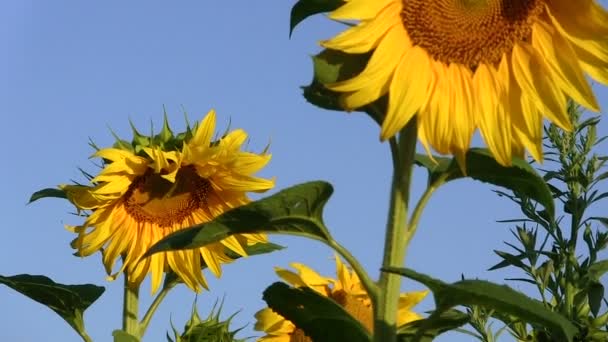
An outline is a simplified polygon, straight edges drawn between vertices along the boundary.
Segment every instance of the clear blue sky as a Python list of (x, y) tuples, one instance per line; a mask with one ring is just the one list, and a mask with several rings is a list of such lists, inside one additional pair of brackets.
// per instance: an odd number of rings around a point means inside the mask
[[(151, 119), (159, 128), (164, 105), (175, 128), (183, 128), (183, 107), (192, 120), (201, 118), (211, 107), (217, 109), (219, 128), (229, 124), (249, 131), (252, 149), (261, 150), (270, 140), (273, 159), (262, 175), (277, 177), (277, 190), (307, 180), (326, 179), (335, 185), (335, 194), (327, 206), (326, 221), (335, 237), (350, 249), (375, 276), (380, 265), (390, 177), (390, 158), (388, 146), (378, 141), (379, 129), (364, 115), (324, 111), (305, 103), (299, 87), (310, 82), (312, 69), (309, 56), (319, 51), (316, 42), (335, 33), (338, 27), (321, 16), (305, 21), (288, 40), (289, 11), (294, 1), (106, 1), (94, 4), (82, 1), (44, 1), (22, 0), (0, 2), (0, 109), (3, 161), (0, 173), (2, 228), (5, 237), (0, 240), (0, 274), (43, 274), (65, 284), (90, 283), (107, 286), (106, 294), (90, 308), (85, 317), (89, 333), (95, 341), (108, 341), (112, 330), (120, 327), (122, 280), (108, 284), (98, 255), (83, 259), (74, 258), (68, 244), (73, 237), (62, 225), (77, 222), (67, 201), (47, 200), (26, 206), (30, 193), (81, 177), (77, 168), (96, 170), (88, 157), (92, 151), (87, 143), (90, 136), (101, 147), (113, 142), (108, 126), (120, 135), (130, 139), (129, 119), (146, 131)], [(484, 271), (499, 260), (491, 250), (503, 248), (502, 240), (512, 239), (507, 226), (494, 221), (517, 216), (516, 207), (492, 193), (491, 187), (471, 181), (460, 181), (443, 187), (430, 202), (406, 262), (409, 267), (452, 282), (462, 275), (500, 281), (507, 274)], [(292, 261), (307, 263), (325, 275), (334, 275), (332, 251), (317, 242), (273, 236), (272, 240), (289, 248), (276, 254), (246, 259), (225, 267), (223, 279), (215, 280), (207, 273), (213, 290), (198, 296), (199, 309), (204, 315), (216, 300), (226, 296), (224, 310), (227, 315), (241, 310), (235, 320), (237, 326), (250, 323), (240, 336), (252, 336), (253, 313), (265, 306), (260, 292), (277, 279), (272, 266), (286, 267)], [(79, 337), (53, 312), (0, 285), (0, 341), (79, 341)], [(161, 306), (144, 341), (164, 341), (171, 319), (180, 330), (187, 318), (195, 295), (180, 285)], [(596, 87), (604, 111), (608, 106), (608, 93), (604, 87)], [(415, 192), (420, 194), (424, 181), (424, 173), (416, 172)], [(142, 294), (144, 304), (149, 303), (149, 283), (145, 283)], [(452, 336), (442, 341), (469, 341), (468, 337)], [(608, 134), (608, 121), (604, 119), (599, 133)], [(421, 289), (418, 285), (407, 281), (403, 289)], [(432, 308), (430, 296), (418, 310)]]

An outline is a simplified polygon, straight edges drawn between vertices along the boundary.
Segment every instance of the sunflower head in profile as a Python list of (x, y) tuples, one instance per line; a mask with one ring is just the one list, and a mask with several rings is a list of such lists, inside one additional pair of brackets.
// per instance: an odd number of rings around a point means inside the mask
[(512, 156), (523, 156), (525, 148), (537, 161), (542, 161), (542, 124), (544, 116), (564, 129), (571, 129), (571, 122), (566, 110), (567, 97), (594, 111), (600, 110), (585, 75), (608, 85), (608, 13), (593, 0), (347, 0), (329, 15), (334, 20), (354, 20), (357, 24), (322, 44), (326, 48), (354, 54), (373, 52), (366, 66), (356, 77), (326, 85), (329, 89), (342, 93), (341, 101), (345, 109), (354, 110), (388, 94), (388, 104), (380, 135), (383, 140), (392, 137), (416, 115), (420, 140), (428, 151), (430, 147), (443, 154), (454, 154), (461, 162), (477, 127), (499, 164), (510, 165)]
[[(197, 291), (208, 286), (201, 270), (205, 264), (217, 277), (221, 275), (221, 264), (232, 261), (226, 253), (227, 249), (241, 256), (246, 256), (245, 246), (266, 241), (265, 234), (234, 235), (217, 243), (196, 249), (158, 253), (141, 260), (145, 252), (156, 242), (172, 233), (191, 226), (209, 221), (226, 211), (250, 202), (246, 192), (262, 192), (274, 187), (274, 181), (253, 176), (269, 162), (271, 156), (265, 152), (258, 154), (240, 150), (248, 137), (243, 130), (233, 130), (215, 139), (216, 114), (211, 110), (201, 123), (181, 134), (174, 135), (165, 120), (165, 125), (160, 133), (154, 136), (143, 136), (134, 129), (134, 138), (132, 144), (119, 139), (113, 148), (97, 149), (93, 157), (102, 158), (102, 170), (96, 175), (90, 175), (90, 185), (64, 185), (60, 186), (79, 212), (84, 212), (85, 222), (78, 226), (67, 226), (79, 236), (71, 243), (79, 256), (88, 256), (101, 250), (105, 268), (111, 280), (124, 271), (131, 286), (138, 286), (147, 274), (151, 274), (152, 292), (157, 291), (164, 273), (172, 271), (191, 289)], [(123, 262), (116, 271), (115, 264), (119, 256)]]
[[(336, 256), (336, 271), (337, 279), (324, 277), (303, 264), (295, 263), (290, 264), (297, 272), (279, 268), (275, 269), (278, 276), (288, 283), (296, 287), (307, 287), (326, 297), (330, 298), (340, 305), (364, 326), (369, 330), (373, 331), (373, 313), (371, 300), (357, 275), (351, 270)], [(291, 322), (269, 308), (264, 308), (256, 313), (255, 317), (257, 321), (254, 328), (265, 333), (258, 341), (263, 342), (313, 342), (310, 338), (306, 336), (302, 330), (298, 328)], [(397, 318), (398, 326), (423, 318), (418, 314), (410, 310), (427, 295), (428, 291), (418, 291), (401, 294), (399, 300)]]

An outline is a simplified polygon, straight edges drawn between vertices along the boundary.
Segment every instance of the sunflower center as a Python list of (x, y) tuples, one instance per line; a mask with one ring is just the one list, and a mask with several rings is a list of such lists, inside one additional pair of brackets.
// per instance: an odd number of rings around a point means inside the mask
[(177, 173), (174, 183), (162, 178), (160, 174), (150, 171), (135, 180), (131, 185), (125, 195), (124, 206), (128, 214), (139, 222), (147, 222), (162, 227), (169, 227), (181, 223), (190, 216), (192, 212), (198, 209), (207, 207), (207, 199), (211, 186), (209, 181), (199, 176), (193, 166), (187, 166), (181, 168)]
[(497, 65), (504, 54), (510, 52), (515, 44), (522, 41), (530, 41), (532, 23), (543, 13), (545, 0), (403, 0), (403, 8), (401, 18), (413, 44), (419, 46), (425, 50), (436, 60), (446, 63), (457, 63), (468, 66), (473, 70), (481, 63)]

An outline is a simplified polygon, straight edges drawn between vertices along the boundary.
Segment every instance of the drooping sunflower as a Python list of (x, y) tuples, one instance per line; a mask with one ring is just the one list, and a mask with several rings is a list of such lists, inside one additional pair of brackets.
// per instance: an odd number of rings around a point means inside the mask
[(416, 115), (420, 140), (428, 151), (430, 147), (443, 154), (453, 154), (461, 160), (477, 127), (498, 162), (508, 166), (513, 155), (522, 156), (525, 147), (536, 160), (542, 161), (542, 122), (544, 116), (564, 129), (571, 129), (571, 123), (566, 111), (567, 96), (591, 110), (598, 111), (598, 104), (584, 74), (608, 85), (608, 13), (593, 0), (345, 0), (345, 4), (330, 13), (330, 18), (337, 20), (355, 20), (357, 24), (331, 39), (321, 43), (324, 47), (354, 54), (374, 51), (364, 70), (353, 78), (327, 85), (329, 89), (343, 93), (342, 104), (348, 110), (354, 110), (388, 93), (388, 108), (381, 129), (381, 140), (390, 138)]
[[(145, 137), (135, 130), (132, 144), (120, 140), (112, 148), (98, 149), (93, 156), (103, 160), (103, 169), (90, 180), (90, 185), (60, 185), (77, 209), (86, 213), (83, 225), (66, 227), (79, 235), (72, 243), (80, 256), (87, 256), (102, 251), (104, 267), (112, 280), (124, 271), (131, 286), (138, 286), (147, 274), (151, 274), (152, 292), (157, 291), (165, 272), (172, 270), (189, 287), (197, 292), (208, 287), (201, 270), (203, 263), (219, 278), (222, 264), (233, 260), (225, 253), (228, 249), (242, 256), (246, 255), (245, 246), (266, 241), (266, 236), (262, 234), (236, 235), (198, 249), (157, 253), (140, 261), (144, 253), (155, 243), (173, 232), (208, 221), (228, 210), (250, 202), (246, 192), (263, 192), (274, 187), (274, 181), (253, 176), (269, 162), (271, 155), (265, 152), (258, 154), (240, 150), (248, 135), (239, 129), (228, 132), (214, 141), (216, 116), (212, 109), (201, 123), (184, 133), (174, 136), (166, 121), (162, 131), (157, 136)], [(122, 266), (114, 272), (116, 261), (121, 256)]]
[[(307, 287), (326, 297), (333, 299), (370, 331), (373, 330), (373, 313), (371, 300), (355, 272), (351, 270), (336, 256), (336, 269), (337, 279), (324, 277), (305, 265), (298, 263), (290, 264), (297, 272), (276, 267), (275, 270), (279, 277), (288, 283), (296, 287)], [(267, 334), (259, 339), (258, 342), (311, 342), (310, 338), (306, 336), (302, 330), (297, 328), (294, 324), (269, 308), (265, 308), (257, 312), (255, 316), (257, 321), (254, 328)], [(400, 295), (397, 317), (398, 326), (423, 318), (418, 314), (410, 310), (427, 295), (428, 291), (416, 291)]]

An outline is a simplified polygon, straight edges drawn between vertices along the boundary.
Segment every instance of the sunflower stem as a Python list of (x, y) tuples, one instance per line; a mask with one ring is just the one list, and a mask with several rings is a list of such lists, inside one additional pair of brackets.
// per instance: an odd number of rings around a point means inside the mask
[[(400, 133), (398, 143), (394, 137), (390, 141), (393, 163), (393, 175), (384, 250), (383, 267), (402, 267), (404, 263), (406, 248), (405, 240), (408, 229), (407, 222), (407, 216), (411, 178), (414, 161), (417, 135), (417, 125), (414, 117)], [(395, 342), (396, 338), (397, 313), (401, 281), (401, 276), (394, 273), (382, 272), (378, 284), (380, 290), (378, 298), (374, 302), (374, 342)]]
[(417, 230), (419, 220), (424, 209), (428, 201), (436, 190), (445, 183), (447, 179), (450, 175), (449, 173), (443, 173), (439, 178), (429, 185), (419, 200), (414, 209), (408, 223), (408, 229), (406, 233), (405, 246), (405, 250), (407, 250), (411, 241)]
[(138, 317), (139, 297), (139, 286), (134, 287), (130, 286), (128, 279), (129, 275), (125, 270), (124, 279), (124, 287), (123, 310), (123, 331), (135, 337), (140, 338), (139, 331)]
[(80, 335), (83, 340), (83, 341), (88, 342), (93, 342), (93, 341), (89, 335), (84, 331), (78, 331), (79, 337)]
[(169, 282), (164, 284), (163, 288), (161, 290), (154, 299), (152, 303), (146, 312), (143, 318), (139, 324), (139, 336), (143, 337), (148, 326), (154, 314), (159, 306), (166, 296), (170, 291), (178, 282)]

